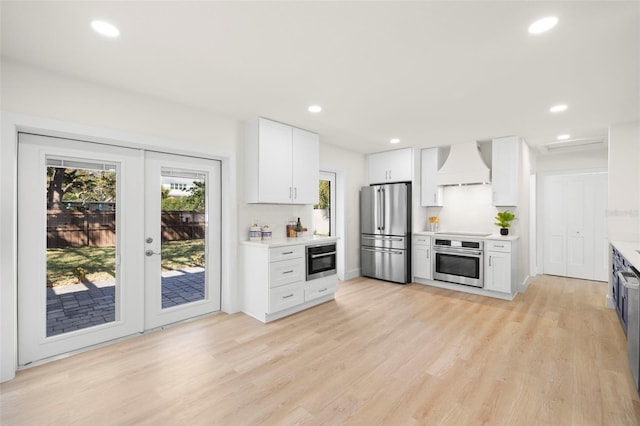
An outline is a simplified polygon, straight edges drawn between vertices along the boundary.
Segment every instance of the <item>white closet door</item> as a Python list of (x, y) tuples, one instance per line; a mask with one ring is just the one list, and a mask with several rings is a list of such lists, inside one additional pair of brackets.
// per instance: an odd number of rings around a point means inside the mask
[(543, 215), (544, 231), (544, 272), (547, 274), (564, 276), (567, 274), (566, 247), (567, 235), (565, 205), (564, 201), (565, 185), (563, 176), (551, 175), (544, 177), (543, 185), (544, 191)]
[(583, 279), (607, 281), (606, 264), (606, 221), (605, 217), (607, 177), (607, 173), (583, 173), (581, 174), (553, 175), (545, 176), (543, 181), (544, 201), (543, 207), (544, 245), (544, 273)]

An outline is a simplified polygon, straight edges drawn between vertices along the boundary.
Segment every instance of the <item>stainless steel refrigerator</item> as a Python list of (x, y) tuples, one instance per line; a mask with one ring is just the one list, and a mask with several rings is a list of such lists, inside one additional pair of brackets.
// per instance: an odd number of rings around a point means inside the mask
[(361, 188), (360, 195), (361, 253), (361, 275), (403, 284), (411, 282), (411, 183), (395, 183), (394, 184), (374, 185)]

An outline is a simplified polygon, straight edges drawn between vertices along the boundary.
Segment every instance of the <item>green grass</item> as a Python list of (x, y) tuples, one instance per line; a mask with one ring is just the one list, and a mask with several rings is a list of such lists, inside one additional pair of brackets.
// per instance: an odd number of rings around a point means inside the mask
[[(115, 247), (83, 247), (79, 248), (47, 249), (47, 286), (74, 284), (79, 282), (76, 272), (76, 268), (80, 267), (84, 269), (87, 281), (94, 281), (103, 280), (115, 277)], [(179, 269), (190, 266), (202, 266), (202, 262), (204, 250), (204, 239), (195, 239), (193, 240), (166, 242), (162, 244), (162, 270), (168, 270)]]

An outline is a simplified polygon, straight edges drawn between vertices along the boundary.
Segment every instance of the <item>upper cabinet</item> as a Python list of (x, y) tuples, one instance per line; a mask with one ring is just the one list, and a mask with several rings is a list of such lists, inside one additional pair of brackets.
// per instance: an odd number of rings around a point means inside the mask
[(369, 184), (375, 184), (397, 182), (405, 182), (412, 181), (413, 161), (413, 148), (406, 148), (390, 151), (383, 152), (368, 155), (368, 170)]
[(493, 139), (492, 144), (492, 188), (493, 192), (492, 201), (493, 206), (518, 206), (518, 189), (520, 182), (519, 169), (520, 171), (521, 139), (516, 136), (510, 136), (501, 138)]
[(437, 173), (443, 162), (444, 153), (442, 148), (431, 148), (421, 150), (421, 206), (429, 207), (434, 206), (443, 206), (443, 187), (436, 184), (436, 179)]
[(263, 118), (259, 118), (248, 123), (246, 127), (245, 140), (245, 175), (246, 203), (298, 204), (318, 204), (319, 158), (319, 138), (317, 134)]

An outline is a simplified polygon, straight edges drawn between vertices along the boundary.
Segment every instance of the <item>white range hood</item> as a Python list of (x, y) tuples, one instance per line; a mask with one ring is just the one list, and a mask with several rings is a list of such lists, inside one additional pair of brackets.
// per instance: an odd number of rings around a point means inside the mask
[(449, 155), (443, 166), (438, 171), (436, 177), (436, 182), (437, 186), (468, 184), (490, 183), (490, 171), (482, 159), (476, 142), (467, 142), (453, 145), (452, 144)]

